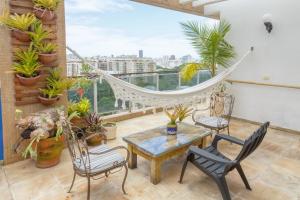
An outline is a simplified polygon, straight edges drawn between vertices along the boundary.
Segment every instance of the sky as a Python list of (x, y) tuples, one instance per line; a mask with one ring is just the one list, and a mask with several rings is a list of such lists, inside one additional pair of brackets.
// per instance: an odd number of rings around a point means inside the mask
[(156, 58), (165, 55), (174, 55), (178, 57), (190, 54), (197, 59), (197, 53), (192, 47), (181, 30), (180, 22), (195, 21), (206, 23), (214, 23), (214, 21), (209, 19), (198, 16), (183, 13), (125, 0), (65, 0), (66, 6), (66, 18), (67, 44), (83, 56), (94, 56), (99, 55), (103, 56), (118, 55), (136, 55), (141, 48), (144, 52), (144, 56)]

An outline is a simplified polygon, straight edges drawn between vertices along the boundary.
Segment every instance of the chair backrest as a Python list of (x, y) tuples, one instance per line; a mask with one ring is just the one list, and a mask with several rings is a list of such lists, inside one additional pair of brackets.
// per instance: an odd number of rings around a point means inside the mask
[(210, 104), (210, 115), (212, 116), (221, 117), (226, 119), (229, 121), (231, 117), (233, 109), (234, 101), (234, 97), (235, 96), (224, 93), (221, 93), (217, 92), (219, 93), (214, 93), (211, 95)]
[(236, 159), (237, 163), (241, 162), (243, 160), (247, 157), (253, 152), (254, 152), (261, 143), (263, 140), (267, 132), (267, 130), (270, 124), (270, 122), (266, 122), (256, 131), (247, 139), (246, 139), (242, 149), (240, 153), (237, 157)]
[(82, 165), (85, 170), (87, 174), (90, 170), (90, 160), (88, 151), (88, 147), (83, 138), (84, 133), (82, 129), (74, 127), (65, 127), (64, 130), (65, 138), (67, 145), (72, 161), (72, 163), (75, 170), (75, 162), (77, 168)]

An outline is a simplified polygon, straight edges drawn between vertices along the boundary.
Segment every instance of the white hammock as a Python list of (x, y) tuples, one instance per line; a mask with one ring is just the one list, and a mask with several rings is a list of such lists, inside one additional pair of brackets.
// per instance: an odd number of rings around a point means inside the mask
[[(244, 55), (233, 65), (220, 73), (214, 77), (202, 83), (195, 86), (180, 90), (172, 91), (156, 91), (140, 87), (122, 80), (112, 75), (105, 71), (99, 69), (95, 70), (94, 76), (98, 76), (102, 79), (106, 80), (111, 86), (116, 98), (115, 106), (118, 106), (118, 100), (122, 100), (122, 107), (125, 109), (126, 102), (131, 102), (133, 110), (138, 104), (144, 107), (150, 106), (151, 107), (171, 107), (179, 104), (188, 105), (194, 105), (204, 103), (211, 94), (237, 67), (249, 54), (253, 50), (252, 46), (251, 49)], [(78, 55), (75, 51), (68, 47), (66, 48), (85, 63), (88, 64), (80, 55)]]

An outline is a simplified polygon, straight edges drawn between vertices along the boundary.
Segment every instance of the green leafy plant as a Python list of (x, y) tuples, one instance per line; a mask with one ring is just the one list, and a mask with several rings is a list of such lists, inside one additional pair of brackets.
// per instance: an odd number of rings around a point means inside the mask
[(38, 75), (38, 71), (40, 67), (40, 65), (38, 61), (38, 55), (36, 50), (31, 46), (26, 50), (18, 50), (15, 55), (17, 62), (14, 63), (14, 71), (22, 76), (27, 78), (34, 77)]
[(38, 48), (41, 43), (46, 39), (48, 38), (51, 33), (50, 31), (44, 29), (44, 28), (41, 22), (39, 21), (37, 21), (37, 22), (33, 24), (32, 28), (32, 32), (29, 32), (29, 34), (31, 38), (32, 42), (36, 49), (37, 48)]
[(43, 96), (43, 97), (51, 99), (52, 98), (54, 98), (62, 94), (62, 93), (66, 88), (65, 83), (63, 79), (60, 74), (61, 74), (61, 70), (57, 68), (55, 69), (49, 70), (49, 74), (50, 73), (47, 79), (46, 80), (47, 84), (46, 88), (40, 89), (40, 91)]
[(91, 72), (92, 68), (89, 64), (84, 64), (86, 63), (82, 64), (81, 71), (83, 73), (87, 73)]
[(212, 27), (208, 25), (201, 25), (196, 22), (181, 23), (183, 29), (185, 34), (191, 42), (193, 46), (197, 51), (201, 59), (199, 63), (190, 63), (185, 65), (181, 72), (183, 79), (187, 80), (191, 80), (198, 70), (204, 69), (208, 69), (211, 73), (212, 77), (216, 75), (218, 66), (228, 67), (230, 60), (235, 57), (235, 53), (234, 49), (225, 39), (226, 35), (227, 35), (231, 28), (230, 24), (225, 21), (221, 21), (219, 24)]
[(57, 45), (53, 43), (41, 43), (38, 47), (38, 51), (41, 53), (50, 54), (55, 52), (57, 48)]
[(176, 122), (179, 116), (179, 114), (175, 108), (172, 112), (169, 112), (166, 108), (165, 112), (167, 116), (170, 120), (171, 121), (167, 124), (172, 125), (176, 125)]
[(87, 115), (90, 111), (91, 107), (91, 103), (90, 103), (89, 99), (85, 98), (83, 98), (78, 102), (71, 102), (68, 107), (68, 114), (70, 115), (72, 113), (77, 112), (78, 114), (78, 116), (83, 117)]
[(61, 0), (33, 0), (34, 6), (39, 8), (46, 9), (52, 11), (56, 10)]
[(186, 118), (191, 115), (191, 111), (194, 110), (190, 108), (181, 104), (177, 106), (176, 105), (175, 110), (176, 110), (178, 114), (178, 118), (181, 123), (185, 118)]
[(85, 118), (86, 124), (87, 122), (88, 127), (87, 127), (89, 131), (94, 132), (104, 132), (105, 130), (105, 128), (103, 128), (103, 121), (100, 115), (96, 113), (91, 113)]
[(22, 31), (29, 31), (30, 28), (36, 21), (37, 20), (34, 14), (30, 13), (28, 13), (20, 15), (15, 13), (16, 14), (11, 15), (7, 12), (8, 13), (4, 13), (1, 17), (0, 15), (0, 24), (7, 26), (8, 28), (21, 30)]

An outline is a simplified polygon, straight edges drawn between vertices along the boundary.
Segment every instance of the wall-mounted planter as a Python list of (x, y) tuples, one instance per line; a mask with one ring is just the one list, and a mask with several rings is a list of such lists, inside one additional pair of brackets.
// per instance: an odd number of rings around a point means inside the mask
[(57, 53), (53, 53), (49, 54), (40, 53), (39, 56), (39, 60), (42, 64), (47, 65), (51, 64), (57, 61), (58, 58)]
[(30, 42), (31, 40), (30, 36), (27, 32), (18, 30), (17, 29), (13, 29), (12, 32), (12, 36), (18, 40), (22, 42)]
[(59, 97), (52, 98), (48, 99), (50, 98), (47, 98), (40, 96), (38, 97), (40, 102), (40, 103), (46, 106), (50, 106), (56, 103), (59, 99)]
[(34, 11), (33, 11), (37, 18), (38, 18), (45, 22), (54, 20), (56, 18), (56, 14), (52, 11), (44, 9), (38, 8), (34, 8)]
[(41, 79), (41, 74), (39, 73), (40, 74), (34, 77), (26, 78), (18, 74), (16, 74), (16, 76), (18, 79), (21, 85), (26, 86), (32, 86), (36, 84), (38, 81), (39, 83), (40, 77)]

